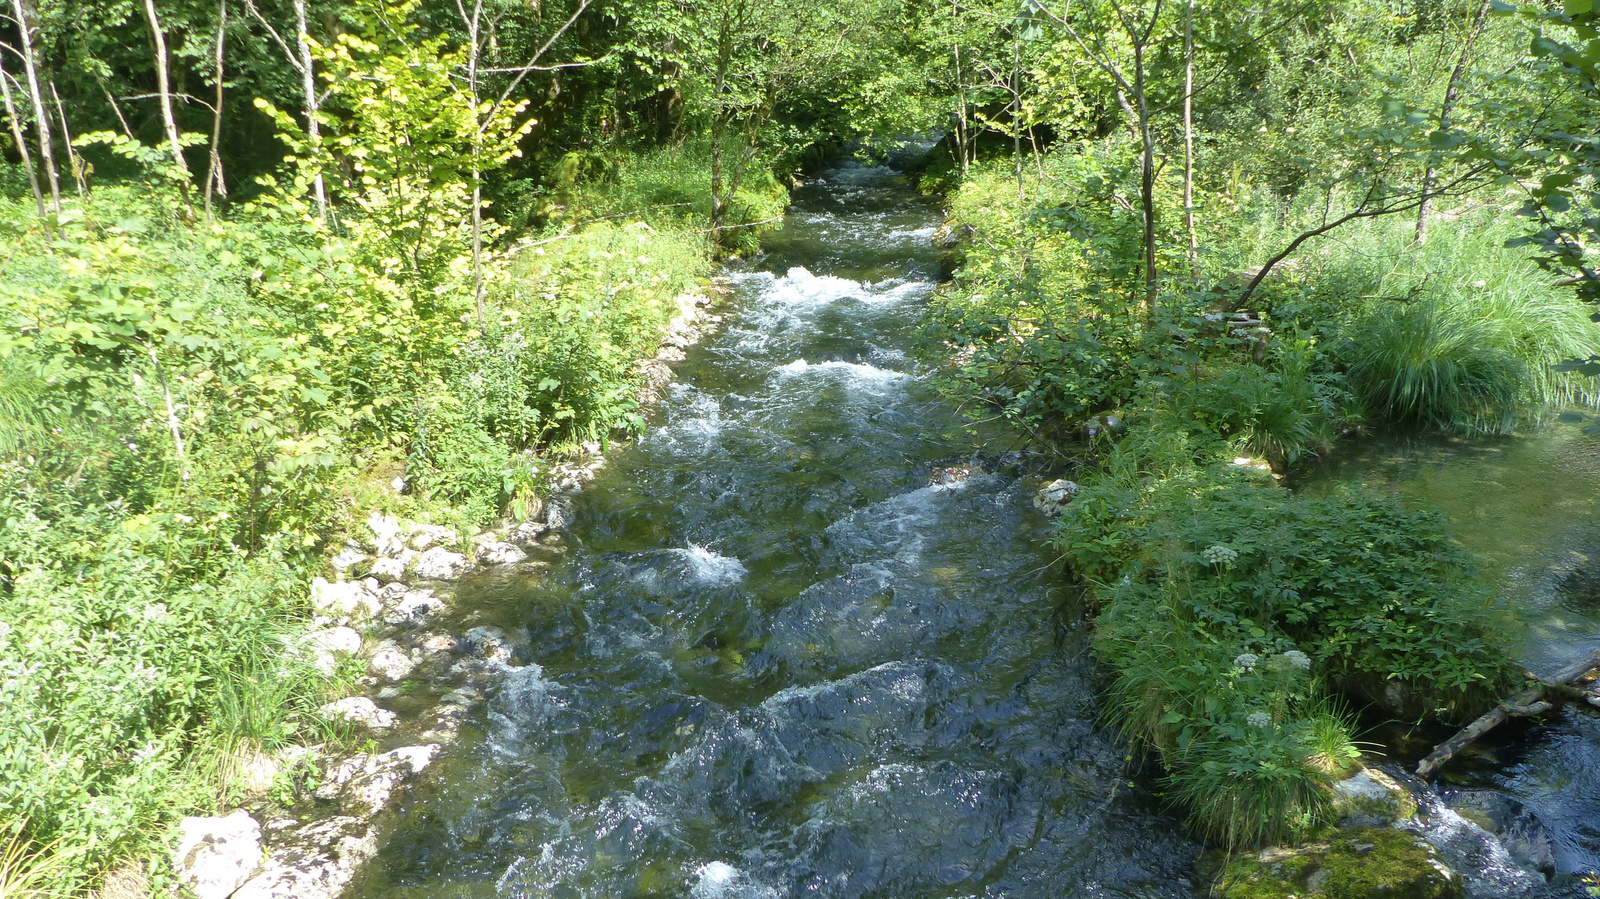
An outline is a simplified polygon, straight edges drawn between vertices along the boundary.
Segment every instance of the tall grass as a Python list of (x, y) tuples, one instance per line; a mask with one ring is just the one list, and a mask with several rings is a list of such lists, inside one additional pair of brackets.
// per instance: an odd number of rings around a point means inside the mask
[(25, 836), (27, 829), (25, 824), (0, 847), (0, 899), (44, 899), (57, 895), (56, 891), (70, 872), (69, 860), (56, 853), (54, 845), (39, 846)]
[(1409, 246), (1406, 229), (1390, 224), (1353, 237), (1325, 265), (1319, 276), (1327, 299), (1345, 312), (1336, 352), (1370, 409), (1392, 420), (1472, 434), (1502, 434), (1539, 421), (1552, 406), (1594, 403), (1599, 395), (1591, 378), (1555, 371), (1557, 363), (1600, 354), (1600, 326), (1589, 320), (1589, 310), (1566, 290), (1552, 286), (1523, 251), (1504, 247), (1515, 223), (1493, 210), (1476, 213), (1439, 230), (1425, 247)]

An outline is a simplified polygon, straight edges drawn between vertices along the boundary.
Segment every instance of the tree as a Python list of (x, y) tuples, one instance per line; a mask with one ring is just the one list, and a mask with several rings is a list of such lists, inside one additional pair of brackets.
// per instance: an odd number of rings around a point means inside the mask
[(779, 4), (756, 0), (685, 0), (674, 9), (689, 114), (705, 117), (711, 152), (711, 231), (715, 242), (724, 246), (739, 226), (730, 222), (733, 205), (752, 164), (769, 160), (808, 138), (783, 135), (777, 116), (781, 106), (804, 96), (820, 105), (848, 98), (874, 42), (884, 35), (879, 26), (892, 9), (878, 0), (848, 3), (843, 0), (812, 0)]
[(1078, 5), (1076, 13), (1068, 10), (1058, 13), (1042, 0), (1028, 0), (1029, 7), (1048, 18), (1074, 42), (1091, 64), (1095, 66), (1114, 81), (1117, 102), (1133, 121), (1140, 145), (1140, 187), (1145, 305), (1147, 312), (1155, 312), (1158, 293), (1156, 185), (1156, 143), (1152, 125), (1152, 105), (1149, 89), (1150, 63), (1155, 44), (1159, 39), (1165, 0), (1155, 0), (1137, 8), (1116, 0)]
[(17, 48), (0, 47), (0, 54), (8, 48), (20, 56), (26, 78), (27, 95), (32, 107), (37, 144), (49, 189), (50, 209), (59, 212), (61, 208), (58, 170), (55, 163), (49, 115), (45, 108), (38, 70), (36, 49), (39, 33), (36, 15), (32, 15), (22, 0), (12, 0), (12, 19), (18, 29), (20, 40)]

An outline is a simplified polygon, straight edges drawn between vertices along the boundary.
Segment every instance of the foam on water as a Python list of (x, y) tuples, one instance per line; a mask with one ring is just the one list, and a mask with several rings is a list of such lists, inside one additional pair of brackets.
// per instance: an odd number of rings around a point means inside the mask
[(778, 899), (779, 893), (769, 886), (755, 882), (733, 865), (720, 861), (712, 861), (701, 866), (695, 873), (695, 882), (690, 893), (691, 899)]
[(744, 566), (736, 559), (724, 556), (704, 546), (691, 544), (686, 548), (677, 549), (673, 551), (687, 562), (694, 576), (702, 583), (712, 585), (728, 585), (737, 583), (745, 578), (747, 572)]
[(911, 379), (908, 374), (863, 363), (855, 363), (837, 360), (811, 363), (802, 358), (774, 369), (785, 376), (816, 374), (837, 375), (854, 386), (880, 388)]
[(774, 280), (764, 293), (763, 299), (765, 303), (793, 310), (810, 310), (846, 299), (866, 300), (866, 290), (860, 283), (849, 279), (832, 276), (817, 276), (804, 267), (797, 266), (790, 269), (785, 276)]

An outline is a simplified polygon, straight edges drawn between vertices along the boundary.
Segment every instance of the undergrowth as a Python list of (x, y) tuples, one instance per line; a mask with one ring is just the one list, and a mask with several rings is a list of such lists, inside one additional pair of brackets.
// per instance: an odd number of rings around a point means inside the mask
[(1404, 238), (1406, 222), (1369, 222), (1311, 248), (1263, 286), (1242, 318), (1227, 308), (1265, 234), (1314, 211), (1274, 202), (1269, 191), (1235, 190), (1233, 214), (1208, 216), (1201, 257), (1189, 264), (1180, 233), (1164, 236), (1162, 266), (1173, 273), (1150, 306), (1140, 278), (1138, 228), (1131, 171), (1115, 162), (1126, 149), (1115, 139), (1058, 148), (1040, 161), (1032, 196), (1019, 201), (1015, 181), (1001, 165), (983, 164), (950, 199), (950, 230), (964, 235), (961, 269), (929, 309), (923, 329), (943, 366), (939, 379), (976, 416), (1003, 416), (1029, 432), (1042, 450), (1091, 464), (1057, 525), (1056, 543), (1094, 613), (1094, 652), (1111, 672), (1111, 715), (1133, 744), (1155, 754), (1165, 770), (1164, 793), (1205, 839), (1236, 848), (1296, 839), (1326, 822), (1333, 781), (1358, 761), (1350, 704), (1374, 705), (1399, 718), (1465, 721), (1494, 702), (1518, 678), (1509, 650), (1514, 617), (1485, 590), (1439, 515), (1356, 489), (1313, 500), (1277, 483), (1303, 459), (1329, 452), (1346, 434), (1388, 422), (1471, 433), (1501, 433), (1536, 424), (1556, 405), (1592, 401), (1589, 385), (1555, 370), (1556, 363), (1595, 354), (1599, 332), (1578, 302), (1543, 285), (1525, 254), (1504, 248), (1514, 229), (1494, 208), (1469, 210), (1420, 248)]
[[(221, 810), (248, 759), (292, 744), (346, 740), (320, 722), (315, 708), (349, 691), (348, 673), (329, 677), (284, 652), (284, 642), (309, 629), (308, 581), (373, 508), (473, 531), (542, 492), (552, 458), (576, 446), (628, 434), (640, 425), (637, 363), (652, 353), (682, 291), (703, 287), (713, 259), (704, 223), (693, 210), (640, 211), (630, 156), (621, 179), (583, 185), (587, 197), (618, 214), (595, 221), (558, 220), (496, 247), (487, 259), (483, 319), (476, 314), (462, 218), (413, 259), (395, 260), (380, 225), (349, 209), (337, 228), (305, 218), (294, 199), (267, 194), (252, 207), (204, 225), (164, 186), (105, 185), (46, 220), (17, 199), (0, 199), (0, 231), (9, 243), (0, 271), (0, 576), (0, 705), (6, 716), (0, 769), (0, 889), (8, 895), (75, 896), (124, 859), (159, 856), (165, 828), (181, 813)], [(639, 171), (690, 172), (697, 158), (672, 170), (644, 161)]]

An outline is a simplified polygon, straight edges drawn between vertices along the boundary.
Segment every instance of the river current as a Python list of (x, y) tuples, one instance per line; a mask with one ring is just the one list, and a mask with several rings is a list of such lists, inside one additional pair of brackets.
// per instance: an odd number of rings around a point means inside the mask
[[(1082, 614), (1045, 544), (1048, 527), (1029, 502), (1039, 482), (1008, 465), (1004, 434), (980, 432), (929, 386), (910, 352), (940, 265), (931, 239), (940, 211), (886, 168), (846, 164), (794, 192), (794, 205), (760, 261), (731, 273), (735, 289), (721, 334), (692, 350), (648, 429), (568, 504), (570, 551), (546, 578), (491, 576), (461, 584), (459, 628), (493, 624), (523, 646), (404, 810), (397, 831), (356, 892), (357, 899), (791, 899), (1033, 899), (1195, 896), (1198, 848), (1134, 777), (1126, 749), (1101, 722)], [(1524, 661), (1541, 671), (1600, 639), (1599, 449), (1549, 436), (1529, 441), (1363, 443), (1310, 475), (1303, 489), (1354, 479), (1440, 507), (1527, 621)], [(1474, 897), (1586, 895), (1574, 876), (1600, 865), (1600, 740), (1593, 717), (1569, 710), (1559, 720), (1504, 728), (1447, 771), (1411, 828), (1439, 848)], [(1502, 810), (1541, 833), (1551, 885), (1473, 823)], [(1389, 746), (1399, 757), (1418, 754), (1442, 734), (1423, 731)]]
[(650, 428), (573, 501), (572, 552), (542, 583), (472, 585), (475, 621), (525, 633), (529, 647), (488, 696), (431, 784), (420, 791), (360, 894), (366, 897), (669, 897), (760, 899), (792, 897), (1189, 896), (1196, 848), (1150, 798), (1130, 783), (1124, 748), (1099, 724), (1086, 639), (1029, 500), (1035, 487), (975, 460), (957, 412), (924, 383), (908, 352), (939, 267), (930, 240), (939, 212), (887, 169), (847, 165), (796, 191), (794, 207), (759, 265), (734, 275), (736, 292), (720, 335), (692, 351)]

